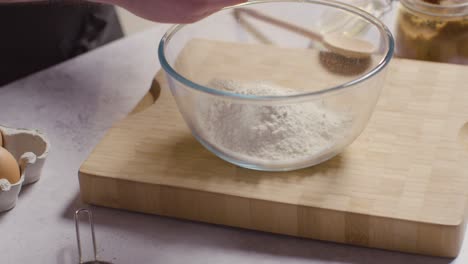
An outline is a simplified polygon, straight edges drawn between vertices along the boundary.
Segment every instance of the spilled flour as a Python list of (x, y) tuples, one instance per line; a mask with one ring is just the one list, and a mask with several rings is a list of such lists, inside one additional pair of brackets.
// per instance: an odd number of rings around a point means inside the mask
[[(202, 137), (214, 147), (235, 157), (247, 161), (274, 164), (280, 164), (309, 161), (314, 158), (321, 159), (320, 155), (336, 145), (336, 143), (342, 140), (351, 123), (350, 116), (343, 114), (339, 115), (326, 108), (321, 101), (287, 105), (274, 105), (244, 104), (208, 97), (200, 103), (201, 110), (197, 116)], [(268, 95), (275, 96), (296, 94), (297, 91), (264, 82), (255, 82), (245, 83), (229, 80), (214, 80), (208, 85), (214, 88), (239, 94), (264, 96)]]

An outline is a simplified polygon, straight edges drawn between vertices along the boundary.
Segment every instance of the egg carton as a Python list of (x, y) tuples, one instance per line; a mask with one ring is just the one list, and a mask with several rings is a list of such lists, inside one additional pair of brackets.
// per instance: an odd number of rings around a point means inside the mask
[(12, 185), (5, 179), (0, 179), (0, 212), (6, 211), (11, 209), (15, 206), (22, 187), (23, 186), (33, 183), (39, 180), (41, 175), (42, 169), (49, 151), (50, 144), (44, 135), (37, 130), (31, 129), (19, 129), (0, 126), (0, 134), (3, 138), (3, 147), (11, 153), (18, 162), (20, 169), (20, 180)]

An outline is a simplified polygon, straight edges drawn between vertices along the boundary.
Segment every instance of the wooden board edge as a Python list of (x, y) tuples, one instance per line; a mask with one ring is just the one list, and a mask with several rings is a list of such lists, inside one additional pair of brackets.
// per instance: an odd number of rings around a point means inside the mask
[(152, 80), (152, 81), (151, 85), (147, 93), (139, 100), (137, 104), (129, 114), (129, 116), (143, 111), (150, 107), (150, 106), (154, 104), (159, 97), (161, 92), (161, 87), (159, 83), (156, 78), (155, 76)]
[(107, 137), (110, 132), (113, 128), (117, 127), (120, 122), (124, 122), (125, 119), (129, 117), (140, 113), (144, 111), (154, 104), (158, 100), (161, 93), (161, 87), (157, 79), (153, 77), (151, 85), (148, 90), (132, 109), (124, 119), (118, 120), (112, 125), (110, 129), (106, 131), (102, 137), (97, 145), (93, 147), (92, 151), (91, 151), (86, 159), (80, 164), (79, 171), (84, 170), (88, 161), (94, 154), (96, 149), (102, 140)]
[(177, 188), (153, 184), (144, 184), (136, 182), (112, 179), (79, 172), (79, 179), (82, 201), (86, 203), (113, 208), (171, 217), (175, 218), (273, 233), (381, 249), (426, 255), (442, 257), (455, 257), (459, 254), (463, 240), (466, 220), (457, 225), (445, 225), (415, 222), (325, 209), (278, 203), (273, 202), (239, 197), (223, 194), (217, 194), (181, 188)]

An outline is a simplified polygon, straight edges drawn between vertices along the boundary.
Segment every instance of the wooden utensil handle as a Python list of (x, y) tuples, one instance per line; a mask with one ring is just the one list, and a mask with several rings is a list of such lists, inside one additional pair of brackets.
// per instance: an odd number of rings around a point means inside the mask
[(250, 9), (240, 8), (236, 8), (238, 9), (234, 9), (234, 15), (239, 18), (241, 14), (246, 14), (274, 25), (278, 26), (309, 38), (317, 41), (321, 41), (324, 39), (321, 35), (303, 28), (293, 24), (267, 16), (256, 11)]

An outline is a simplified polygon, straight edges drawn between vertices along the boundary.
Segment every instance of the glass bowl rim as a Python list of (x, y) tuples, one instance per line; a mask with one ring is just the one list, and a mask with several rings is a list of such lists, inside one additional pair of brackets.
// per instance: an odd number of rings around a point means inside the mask
[(385, 55), (376, 66), (365, 74), (357, 78), (336, 86), (322, 89), (317, 91), (294, 94), (290, 95), (272, 96), (267, 96), (249, 95), (219, 90), (198, 84), (186, 78), (177, 72), (168, 62), (165, 55), (165, 49), (174, 35), (187, 24), (177, 24), (170, 27), (160, 40), (158, 48), (158, 55), (161, 66), (166, 73), (176, 80), (188, 87), (201, 92), (213, 95), (227, 97), (234, 99), (253, 101), (274, 101), (292, 99), (301, 99), (313, 97), (317, 97), (346, 89), (354, 86), (371, 78), (385, 68), (390, 62), (393, 56), (395, 45), (393, 35), (386, 25), (380, 20), (371, 14), (354, 6), (334, 0), (254, 0), (240, 4), (223, 8), (220, 11), (258, 4), (280, 2), (289, 2), (313, 4), (323, 5), (349, 12), (362, 18), (368, 22), (375, 25), (388, 43), (388, 48)]

